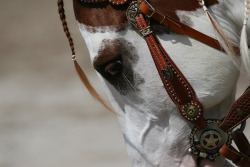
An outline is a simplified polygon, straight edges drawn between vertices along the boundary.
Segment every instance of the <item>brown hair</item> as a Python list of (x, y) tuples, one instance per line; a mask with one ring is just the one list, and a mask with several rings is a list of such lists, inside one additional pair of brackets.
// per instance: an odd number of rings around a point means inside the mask
[(68, 39), (69, 44), (71, 49), (72, 55), (72, 59), (74, 62), (75, 68), (82, 82), (85, 86), (91, 95), (102, 104), (109, 110), (114, 113), (115, 113), (105, 102), (96, 91), (92, 86), (89, 81), (87, 77), (79, 65), (76, 60), (75, 54), (75, 50), (73, 40), (69, 31), (68, 26), (66, 21), (66, 17), (64, 8), (64, 4), (63, 0), (58, 0), (57, 5), (58, 3), (58, 12), (60, 16), (60, 18), (62, 22), (63, 29)]

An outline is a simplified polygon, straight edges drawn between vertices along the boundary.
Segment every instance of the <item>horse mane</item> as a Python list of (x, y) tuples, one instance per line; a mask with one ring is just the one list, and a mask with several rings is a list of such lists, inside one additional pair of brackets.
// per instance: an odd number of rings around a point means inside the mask
[(250, 60), (248, 48), (248, 42), (246, 28), (249, 15), (250, 9), (250, 0), (246, 0), (245, 3), (245, 13), (244, 18), (243, 25), (241, 33), (240, 46), (241, 55), (242, 59), (242, 62), (245, 68), (249, 75), (250, 75)]
[[(234, 48), (227, 36), (224, 33), (222, 29), (209, 12), (206, 8), (204, 2), (204, 0), (201, 0), (201, 6), (206, 9), (204, 9), (208, 17), (211, 22), (213, 28), (218, 41), (225, 51), (228, 56), (230, 56), (234, 63), (237, 68), (241, 71), (246, 71), (249, 77), (250, 75), (250, 60), (248, 48), (248, 44), (246, 28), (249, 14), (250, 10), (250, 0), (245, 0), (245, 12), (242, 30), (241, 33), (240, 42), (239, 47), (240, 45), (240, 53), (237, 52)], [(241, 58), (241, 63), (238, 58), (238, 54), (240, 54)]]
[(64, 4), (63, 0), (58, 0), (57, 5), (58, 3), (58, 13), (59, 13), (63, 28), (64, 31), (68, 39), (69, 44), (71, 49), (72, 55), (72, 60), (74, 61), (74, 65), (77, 72), (82, 82), (85, 86), (91, 95), (102, 104), (105, 108), (114, 113), (115, 113), (106, 103), (92, 86), (84, 72), (76, 60), (75, 54), (75, 50), (73, 40), (69, 31), (68, 25), (67, 24), (65, 12), (64, 8)]

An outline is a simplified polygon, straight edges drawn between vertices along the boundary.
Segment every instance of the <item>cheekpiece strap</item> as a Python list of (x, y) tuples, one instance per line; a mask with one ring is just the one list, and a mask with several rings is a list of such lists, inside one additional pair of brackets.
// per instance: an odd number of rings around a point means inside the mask
[(140, 14), (135, 17), (139, 30), (146, 41), (156, 66), (159, 74), (166, 90), (168, 94), (172, 100), (178, 107), (182, 116), (188, 121), (192, 122), (198, 130), (204, 129), (207, 125), (203, 118), (203, 108), (201, 104), (197, 98), (195, 93), (192, 87), (185, 77), (167, 53), (158, 40), (147, 23), (145, 19), (143, 14)]

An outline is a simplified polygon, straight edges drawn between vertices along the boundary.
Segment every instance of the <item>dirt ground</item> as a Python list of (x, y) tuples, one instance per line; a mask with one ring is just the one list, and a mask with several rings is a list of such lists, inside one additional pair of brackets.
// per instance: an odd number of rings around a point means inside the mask
[[(0, 167), (76, 167), (80, 166), (87, 167), (126, 167), (130, 166), (121, 132), (116, 118), (90, 97), (80, 82), (74, 69), (67, 41), (63, 32), (57, 11), (56, 0), (27, 0), (23, 1), (17, 0), (6, 1), (0, 0), (0, 18), (1, 22), (0, 27), (0, 80)], [(88, 52), (81, 37), (74, 19), (71, 1), (66, 1), (66, 8), (67, 16), (72, 34), (76, 45), (76, 49), (79, 61), (84, 68), (91, 81), (102, 95), (106, 98), (103, 88), (97, 79), (96, 75), (91, 66), (88, 57)], [(245, 88), (249, 80), (244, 79), (239, 88)]]

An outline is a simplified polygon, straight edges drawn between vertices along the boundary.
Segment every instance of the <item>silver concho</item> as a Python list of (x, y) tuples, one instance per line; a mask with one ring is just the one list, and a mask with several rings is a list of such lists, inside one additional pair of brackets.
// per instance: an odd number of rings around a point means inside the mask
[[(128, 8), (126, 13), (128, 21), (134, 26), (138, 29), (139, 29), (138, 25), (135, 19), (135, 17), (139, 15), (139, 14), (143, 14), (140, 9), (139, 5), (137, 1), (132, 1)], [(150, 21), (150, 19), (146, 16), (144, 14), (144, 17), (148, 25), (149, 25)]]
[(173, 73), (170, 66), (168, 66), (164, 69), (161, 69), (161, 70), (163, 74), (165, 79), (170, 80), (174, 79), (173, 78)]
[[(216, 158), (220, 155), (219, 150), (224, 143), (229, 146), (232, 142), (232, 132), (230, 131), (227, 133), (226, 133), (221, 130), (220, 129), (221, 132), (218, 131), (212, 128), (213, 129), (206, 129), (202, 132), (199, 131), (195, 128), (194, 128), (191, 133), (189, 139), (190, 137), (190, 147), (189, 152), (201, 158), (212, 160), (216, 160)], [(213, 124), (218, 126), (221, 122), (222, 121), (216, 120), (206, 120), (206, 122), (209, 126), (209, 124)], [(221, 135), (221, 133), (223, 133), (227, 135), (227, 139), (223, 141)], [(197, 136), (199, 132), (200, 134), (199, 140), (195, 139)]]
[(220, 146), (222, 139), (220, 133), (216, 130), (210, 129), (212, 130), (208, 130), (204, 132), (203, 133), (200, 138), (200, 143), (203, 148), (208, 150), (212, 150), (218, 148)]

